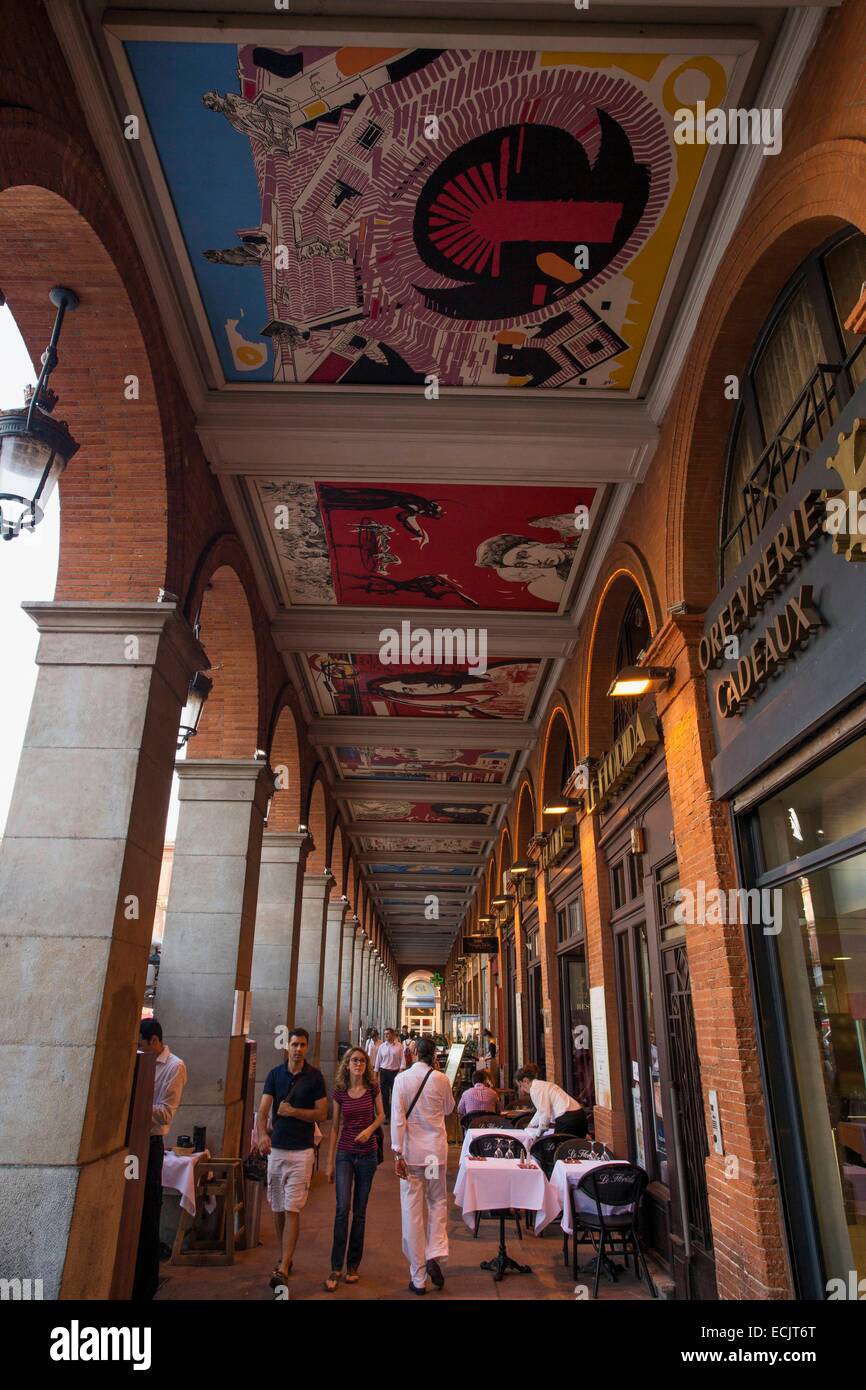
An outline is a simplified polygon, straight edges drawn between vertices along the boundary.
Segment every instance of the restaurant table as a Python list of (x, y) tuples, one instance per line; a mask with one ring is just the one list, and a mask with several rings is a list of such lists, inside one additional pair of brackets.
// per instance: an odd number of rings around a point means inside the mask
[[(587, 1172), (600, 1166), (608, 1166), (612, 1160), (601, 1159), (567, 1163), (562, 1160), (555, 1162), (549, 1183), (556, 1190), (562, 1213), (561, 1226), (565, 1234), (572, 1235), (571, 1203), (569, 1199), (569, 1188), (574, 1187)], [(581, 1190), (575, 1194), (577, 1210), (596, 1217), (597, 1211), (595, 1200)], [(628, 1206), (610, 1205), (602, 1203), (602, 1212), (606, 1215), (616, 1215), (628, 1210)], [(536, 1233), (542, 1228), (536, 1223)]]
[[(536, 1213), (536, 1230), (553, 1219), (560, 1211), (558, 1195), (548, 1182), (541, 1168), (534, 1164), (528, 1168), (521, 1168), (517, 1159), (475, 1159), (468, 1157), (461, 1160), (453, 1195), (467, 1225), (473, 1230), (475, 1214), (480, 1211), (514, 1209)], [(520, 1264), (509, 1256), (505, 1245), (504, 1220), (500, 1219), (500, 1241), (498, 1253), (494, 1259), (481, 1262), (480, 1267), (493, 1273), (495, 1283), (501, 1281), (508, 1269), (520, 1273), (532, 1273), (531, 1266)], [(488, 1136), (491, 1131), (480, 1131)]]
[(473, 1128), (469, 1127), (466, 1131), (461, 1150), (460, 1159), (461, 1163), (467, 1158), (470, 1144), (473, 1138), (484, 1136), (502, 1137), (519, 1140), (527, 1151), (531, 1151), (532, 1144), (539, 1137), (538, 1132), (495, 1127), (483, 1128)]

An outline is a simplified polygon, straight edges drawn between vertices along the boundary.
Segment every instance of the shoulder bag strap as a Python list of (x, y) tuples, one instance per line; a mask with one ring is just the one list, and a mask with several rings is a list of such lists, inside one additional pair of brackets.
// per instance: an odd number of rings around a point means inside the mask
[(406, 1113), (407, 1122), (429, 1078), (433, 1072), (432, 1066), (426, 1074), (419, 1087)]

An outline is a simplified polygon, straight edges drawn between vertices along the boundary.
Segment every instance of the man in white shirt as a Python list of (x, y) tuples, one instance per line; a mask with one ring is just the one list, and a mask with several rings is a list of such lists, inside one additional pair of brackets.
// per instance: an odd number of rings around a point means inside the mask
[(143, 1019), (140, 1024), (139, 1050), (155, 1054), (155, 1068), (151, 1131), (138, 1248), (132, 1295), (134, 1301), (153, 1299), (159, 1283), (159, 1233), (162, 1198), (162, 1171), (164, 1152), (164, 1139), (181, 1099), (187, 1076), (185, 1064), (163, 1043), (161, 1026), (156, 1019)]
[(534, 1067), (521, 1069), (516, 1073), (519, 1095), (532, 1103), (535, 1108), (535, 1115), (526, 1130), (541, 1133), (552, 1128), (556, 1133), (572, 1134), (580, 1138), (586, 1137), (588, 1124), (586, 1114), (582, 1106), (555, 1083), (538, 1080)]
[(375, 1059), (380, 1042), (378, 1030), (372, 1028), (364, 1045), (364, 1048), (373, 1066)]
[(397, 1039), (395, 1030), (386, 1027), (384, 1040), (379, 1046), (372, 1060), (376, 1079), (380, 1086), (386, 1122), (391, 1123), (391, 1101), (394, 1082), (399, 1072), (405, 1068), (404, 1049)]
[(425, 1294), (428, 1273), (437, 1290), (445, 1283), (439, 1262), (448, 1258), (446, 1173), (448, 1145), (445, 1119), (455, 1108), (453, 1092), (445, 1074), (434, 1069), (435, 1043), (431, 1037), (421, 1037), (416, 1042), (417, 1062), (396, 1076), (392, 1096), (391, 1145), (395, 1160), (395, 1170), (400, 1180), (402, 1230), (402, 1248), (410, 1266), (410, 1291), (418, 1295)]

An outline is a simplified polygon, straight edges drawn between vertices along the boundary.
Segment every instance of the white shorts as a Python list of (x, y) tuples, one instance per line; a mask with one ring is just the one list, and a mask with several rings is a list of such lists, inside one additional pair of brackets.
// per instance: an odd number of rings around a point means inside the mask
[(267, 1178), (267, 1189), (269, 1203), (273, 1212), (299, 1212), (306, 1203), (315, 1160), (315, 1148), (292, 1151), (272, 1149), (268, 1157)]

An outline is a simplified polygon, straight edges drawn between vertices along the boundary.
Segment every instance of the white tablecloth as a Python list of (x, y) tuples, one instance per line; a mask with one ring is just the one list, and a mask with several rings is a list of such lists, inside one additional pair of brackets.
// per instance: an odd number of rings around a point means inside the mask
[(536, 1232), (557, 1216), (560, 1210), (558, 1193), (550, 1185), (540, 1167), (520, 1168), (517, 1160), (487, 1158), (482, 1163), (467, 1159), (461, 1161), (454, 1190), (454, 1202), (462, 1209), (464, 1220), (470, 1228), (474, 1227), (474, 1214), (480, 1210), (497, 1210), (503, 1208), (512, 1208), (537, 1212)]
[(189, 1155), (178, 1155), (167, 1149), (164, 1155), (162, 1174), (162, 1184), (163, 1188), (177, 1191), (180, 1195), (180, 1205), (191, 1215), (195, 1215), (195, 1165), (200, 1158), (209, 1156), (208, 1152)]
[(468, 1155), (469, 1146), (473, 1138), (484, 1136), (500, 1136), (519, 1140), (527, 1151), (531, 1150), (532, 1145), (539, 1136), (536, 1131), (489, 1128), (482, 1128), (474, 1129), (470, 1127), (466, 1132), (461, 1150), (460, 1158), (461, 1164)]
[[(601, 1166), (608, 1166), (609, 1160), (587, 1160), (576, 1163), (555, 1162), (549, 1185), (556, 1191), (562, 1214), (562, 1230), (568, 1234), (572, 1234), (571, 1207), (568, 1189), (575, 1186), (584, 1174), (594, 1168)], [(595, 1200), (582, 1191), (575, 1194), (577, 1209), (590, 1215), (597, 1215)], [(602, 1211), (607, 1215), (617, 1214), (629, 1208), (602, 1203)], [(535, 1230), (539, 1229), (538, 1222)]]

